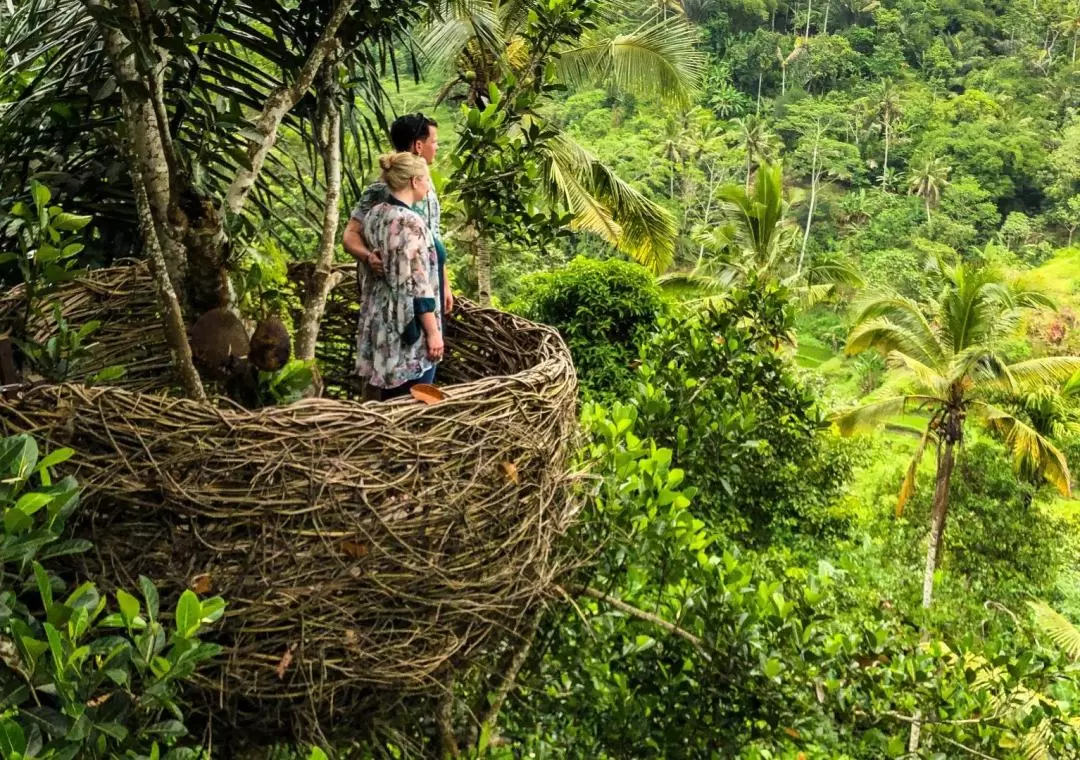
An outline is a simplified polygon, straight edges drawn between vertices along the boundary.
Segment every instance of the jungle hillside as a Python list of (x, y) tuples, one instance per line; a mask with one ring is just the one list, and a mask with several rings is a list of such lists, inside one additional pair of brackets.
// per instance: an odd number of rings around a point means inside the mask
[[(1078, 0), (340, 0), (5, 0), (0, 18), (0, 759), (213, 758), (730, 758), (734, 760), (1061, 760), (1080, 757), (1080, 497), (1072, 488), (1080, 463), (1080, 8)], [(360, 404), (351, 365), (359, 288), (341, 235), (399, 116), (419, 112), (437, 121), (439, 148), (432, 166), (451, 292), (445, 378), (403, 402)], [(364, 534), (314, 515), (331, 498), (343, 517), (370, 508), (374, 527)], [(341, 451), (369, 469), (328, 466)], [(366, 591), (335, 596), (338, 578)]]

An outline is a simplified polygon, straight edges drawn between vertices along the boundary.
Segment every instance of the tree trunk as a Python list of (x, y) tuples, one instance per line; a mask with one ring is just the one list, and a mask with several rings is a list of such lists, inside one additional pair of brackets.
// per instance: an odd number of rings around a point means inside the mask
[[(136, 68), (130, 43), (116, 28), (100, 24), (105, 50), (121, 88), (121, 102), (126, 130), (124, 141), (139, 225), (163, 316), (163, 326), (175, 369), (185, 393), (195, 400), (206, 400), (205, 392), (193, 361), (182, 307), (178, 295), (184, 279), (185, 258), (177, 227), (172, 220), (174, 171), (177, 164), (167, 125), (160, 123), (161, 111), (153, 102), (153, 93), (161, 93), (160, 71), (154, 81), (145, 79)], [(130, 10), (129, 20), (141, 28), (137, 10)], [(99, 0), (91, 0), (90, 7), (103, 7)]]
[(811, 194), (810, 203), (804, 236), (801, 247), (797, 267), (796, 276), (801, 274), (811, 229), (812, 221), (815, 209), (820, 173), (818, 169), (818, 156), (820, 141), (820, 132), (815, 140), (815, 144), (812, 156), (811, 179)]
[(822, 34), (827, 36), (828, 32), (828, 27), (829, 17), (831, 6), (831, 0), (828, 0), (824, 17), (823, 27)]
[[(161, 81), (146, 81), (139, 73), (134, 60), (132, 42), (116, 28), (99, 23), (106, 55), (110, 62), (121, 92), (123, 117), (130, 149), (128, 155), (134, 163), (130, 165), (133, 183), (141, 181), (165, 265), (174, 292), (182, 292), (186, 268), (186, 257), (181, 242), (182, 233), (169, 212), (174, 207), (172, 191), (173, 174), (177, 161), (171, 141), (163, 141), (162, 134), (168, 134), (168, 125), (160, 124), (151, 93), (160, 92)], [(127, 19), (137, 29), (142, 27), (136, 11), (134, 16)], [(101, 0), (89, 0), (87, 5), (92, 8), (104, 8)]]
[(515, 685), (517, 676), (525, 662), (535, 639), (544, 610), (543, 605), (538, 605), (524, 629), (522, 638), (515, 649), (511, 650), (511, 655), (500, 670), (502, 674), (499, 685), (486, 710), (476, 713), (481, 716), (479, 722), (479, 735), (483, 736), (486, 732), (490, 733), (494, 731), (501, 708)]
[(185, 392), (192, 399), (205, 401), (206, 397), (199, 375), (194, 365), (182, 309), (175, 290), (172, 284), (160, 245), (150, 209), (150, 204), (145, 187), (141, 179), (133, 141), (128, 139), (129, 164), (139, 223), (163, 315), (166, 338), (172, 355), (173, 363)]
[(940, 561), (940, 556), (948, 507), (949, 487), (954, 464), (954, 442), (947, 432), (939, 458), (934, 496), (926, 565), (924, 574), (922, 604), (925, 609), (930, 609), (932, 602), (934, 575)]
[(805, 30), (804, 39), (808, 40), (810, 33), (811, 18), (812, 12), (812, 4), (813, 0), (808, 0), (807, 14), (807, 20)]
[(932, 234), (932, 223), (931, 210), (929, 198), (928, 196), (924, 198), (924, 203), (928, 226), (928, 233)]
[(884, 155), (882, 181), (882, 188), (888, 193), (888, 172), (890, 141), (890, 122), (887, 117), (884, 121), (884, 130), (885, 138)]
[(337, 55), (329, 57), (321, 72), (320, 101), (320, 110), (323, 117), (323, 155), (326, 177), (326, 185), (322, 234), (313, 277), (305, 293), (303, 315), (297, 332), (296, 357), (302, 360), (314, 359), (318, 334), (328, 296), (333, 284), (331, 276), (340, 215), (341, 176), (341, 115), (336, 84)]
[(467, 234), (471, 241), (468, 245), (472, 248), (477, 277), (477, 291), (478, 303), (482, 306), (487, 307), (491, 306), (492, 285), (491, 280), (492, 272), (491, 251), (488, 241), (482, 237), (474, 224), (470, 223), (467, 228)]

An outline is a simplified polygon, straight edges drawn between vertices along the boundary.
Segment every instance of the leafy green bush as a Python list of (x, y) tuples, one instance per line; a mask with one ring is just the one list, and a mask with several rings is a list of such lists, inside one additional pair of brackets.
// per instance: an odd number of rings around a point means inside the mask
[(219, 597), (201, 601), (192, 591), (184, 591), (166, 626), (155, 585), (143, 576), (139, 580), (141, 599), (118, 589), (113, 608), (92, 582), (85, 582), (66, 595), (64, 581), (45, 567), (50, 560), (90, 550), (89, 542), (63, 538), (65, 526), (79, 505), (79, 487), (70, 475), (54, 482), (53, 470), (74, 454), (65, 448), (42, 458), (32, 437), (19, 436), (0, 441), (0, 663), (0, 759), (66, 760), (104, 758), (136, 758), (194, 760), (202, 755), (197, 750), (172, 746), (187, 733), (179, 697), (182, 684), (200, 664), (219, 654), (220, 647), (198, 640), (203, 627), (221, 618), (226, 603)]
[(674, 461), (700, 490), (700, 512), (713, 525), (741, 538), (763, 542), (777, 530), (820, 535), (843, 530), (844, 520), (832, 512), (832, 505), (852, 466), (851, 446), (840, 441), (830, 442), (819, 433), (824, 426), (824, 414), (807, 388), (800, 384), (778, 350), (791, 328), (790, 304), (783, 289), (773, 284), (752, 284), (746, 289), (738, 289), (703, 310), (661, 320), (661, 330), (641, 352), (640, 382), (633, 401), (641, 410), (636, 431), (673, 450)]
[(599, 261), (577, 258), (564, 269), (530, 275), (523, 283), (522, 292), (512, 309), (528, 318), (556, 327), (565, 339), (573, 357), (585, 397), (626, 398), (629, 394), (639, 348), (656, 328), (659, 319), (667, 310), (659, 289), (647, 271), (638, 265), (618, 260)]

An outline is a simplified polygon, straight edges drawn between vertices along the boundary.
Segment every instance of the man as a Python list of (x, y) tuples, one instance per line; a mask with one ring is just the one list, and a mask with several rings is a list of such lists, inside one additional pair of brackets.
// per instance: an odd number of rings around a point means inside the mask
[[(364, 217), (373, 206), (389, 199), (389, 189), (381, 182), (376, 182), (363, 192), (351, 215), (343, 236), (343, 245), (346, 251), (364, 265), (368, 274), (377, 276), (383, 274), (383, 262), (378, 252), (368, 249), (362, 235)], [(398, 152), (410, 152), (423, 157), (429, 166), (433, 163), (438, 149), (437, 122), (420, 112), (399, 117), (391, 126), (390, 135), (393, 146)], [(447, 281), (446, 268), (446, 250), (441, 240), (441, 210), (435, 190), (432, 185), (425, 200), (413, 206), (413, 210), (423, 217), (433, 237), (438, 258), (442, 313), (447, 314), (452, 311), (454, 300)], [(358, 278), (364, 274), (358, 267)]]

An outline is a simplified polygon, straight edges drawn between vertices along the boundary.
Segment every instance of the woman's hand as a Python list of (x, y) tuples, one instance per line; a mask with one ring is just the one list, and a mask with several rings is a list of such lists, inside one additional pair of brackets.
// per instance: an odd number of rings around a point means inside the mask
[(453, 311), (454, 303), (454, 297), (448, 286), (447, 288), (446, 286), (444, 295), (443, 314), (449, 314)]
[(365, 261), (370, 269), (375, 275), (380, 276), (384, 274), (384, 264), (377, 252), (368, 250)]
[(427, 346), (427, 358), (433, 361), (440, 361), (444, 355), (444, 345), (442, 337), (440, 333), (436, 331), (433, 335), (428, 335), (426, 342)]

